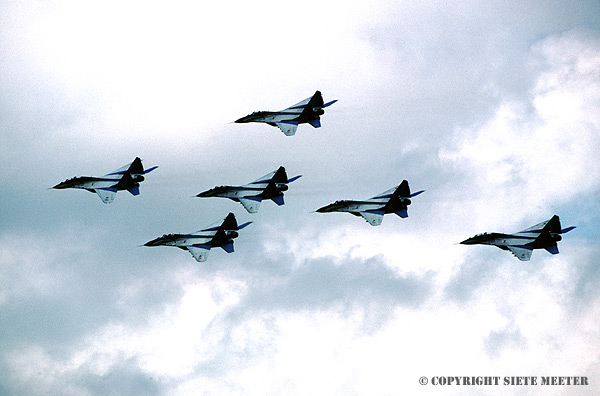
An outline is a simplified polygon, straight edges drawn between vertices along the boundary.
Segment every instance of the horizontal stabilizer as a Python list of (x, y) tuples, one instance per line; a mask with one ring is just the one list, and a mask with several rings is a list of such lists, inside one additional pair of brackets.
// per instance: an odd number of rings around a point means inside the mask
[(113, 202), (116, 195), (117, 190), (115, 189), (96, 189), (94, 190), (100, 198), (104, 203), (109, 204)]
[(144, 173), (145, 174), (149, 173), (157, 168), (158, 168), (158, 166), (154, 166), (150, 168), (145, 170)]
[(308, 120), (308, 123), (315, 128), (320, 128), (321, 126), (321, 124), (320, 119), (314, 119), (312, 120)]
[(563, 234), (568, 232), (576, 228), (576, 226), (572, 226), (565, 228), (561, 230), (562, 235)]
[(363, 212), (358, 212), (367, 222), (373, 226), (377, 226), (381, 224), (383, 219), (384, 212), (382, 211), (365, 211)]
[(425, 192), (425, 190), (422, 190), (418, 191), (414, 193), (410, 194), (410, 197), (413, 197), (418, 195), (424, 192)]
[(259, 197), (244, 197), (242, 198), (238, 198), (240, 202), (249, 213), (257, 213), (260, 207), (260, 204), (262, 199)]
[(298, 122), (294, 121), (284, 121), (282, 122), (277, 122), (276, 125), (286, 136), (293, 136), (295, 133), (298, 127)]
[(284, 204), (284, 196), (282, 195), (278, 195), (271, 198), (271, 200), (277, 204), (279, 206), (285, 205)]
[(220, 246), (220, 247), (228, 253), (233, 253), (234, 251), (234, 247), (233, 242), (229, 242), (231, 243), (224, 244)]
[(140, 186), (135, 186), (127, 189), (132, 195), (136, 196), (140, 194), (139, 187)]
[(288, 183), (290, 183), (300, 178), (301, 176), (302, 178), (302, 175), (299, 175), (295, 176), (291, 178), (288, 179)]
[(543, 248), (549, 252), (549, 253), (554, 254), (559, 254), (558, 246), (556, 245), (550, 245), (552, 246), (547, 246)]
[(532, 253), (532, 249), (528, 247), (524, 246), (510, 246), (510, 245), (506, 247), (512, 252), (512, 254), (517, 258), (522, 261), (529, 261), (531, 257)]
[(186, 246), (187, 249), (195, 259), (199, 262), (203, 262), (207, 260), (208, 256), (211, 246), (209, 245), (193, 245), (189, 246)]
[(403, 218), (407, 218), (408, 216), (407, 208), (402, 209), (398, 210), (395, 212), (399, 217)]
[(560, 221), (558, 216), (555, 215), (550, 219), (523, 230), (518, 233), (542, 233), (543, 231), (547, 231), (553, 233), (559, 233), (561, 229), (560, 226)]
[(251, 224), (253, 222), (251, 221), (244, 223), (238, 226), (238, 230), (242, 229)]
[(339, 100), (331, 100), (333, 101), (328, 102), (323, 105), (323, 107), (327, 107), (333, 104)]

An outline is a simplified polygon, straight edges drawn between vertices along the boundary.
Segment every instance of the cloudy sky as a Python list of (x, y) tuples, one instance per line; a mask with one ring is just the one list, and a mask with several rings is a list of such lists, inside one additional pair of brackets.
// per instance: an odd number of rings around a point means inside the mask
[[(600, 391), (600, 67), (600, 4), (596, 1), (506, 1), (494, 2), (352, 1), (254, 2), (10, 0), (0, 3), (0, 395), (397, 395), (500, 394), (595, 395)], [(455, 244), (482, 231), (515, 232), (554, 216), (577, 228), (562, 239), (559, 256), (536, 250), (528, 263), (494, 247)], [(234, 255), (216, 249), (204, 264), (179, 249), (138, 247), (163, 233), (195, 231), (231, 213), (253, 224), (241, 232)], [(282, 208), (266, 201), (255, 216), (229, 200), (191, 198), (214, 185), (247, 183), (281, 166), (303, 177), (291, 185)], [(426, 192), (413, 200), (407, 220), (388, 214), (380, 227), (372, 227), (359, 218), (342, 213), (320, 214), (312, 211), (335, 200), (368, 198), (405, 180)], [(138, 197), (121, 192), (110, 206), (82, 190), (47, 190), (70, 176), (107, 174), (138, 157), (148, 166), (160, 165), (143, 183)], [(292, 138), (265, 124), (231, 124), (234, 120), (255, 110), (282, 110), (320, 89), (326, 101), (340, 100), (326, 110), (320, 130), (303, 124)], [(445, 387), (419, 384), (419, 377), (448, 376), (588, 376), (589, 387)]]

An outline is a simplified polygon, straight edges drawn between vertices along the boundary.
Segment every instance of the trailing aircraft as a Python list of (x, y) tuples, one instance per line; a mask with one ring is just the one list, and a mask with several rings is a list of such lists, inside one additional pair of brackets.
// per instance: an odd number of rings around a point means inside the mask
[(220, 247), (228, 253), (232, 253), (234, 250), (233, 240), (239, 236), (238, 231), (253, 223), (250, 221), (238, 226), (234, 213), (229, 213), (227, 217), (221, 222), (214, 223), (214, 224), (196, 232), (188, 234), (166, 234), (144, 244), (144, 246), (174, 246), (187, 251), (199, 262), (206, 261), (211, 248), (216, 247)]
[(338, 100), (333, 100), (325, 104), (320, 91), (316, 91), (314, 95), (286, 109), (279, 111), (258, 111), (234, 121), (237, 123), (262, 122), (269, 125), (278, 127), (286, 136), (290, 136), (294, 135), (299, 124), (304, 123), (308, 123), (315, 128), (321, 127), (320, 116), (324, 114), (324, 108), (330, 106)]
[(385, 213), (394, 213), (403, 218), (408, 217), (407, 206), (411, 204), (411, 198), (424, 192), (426, 190), (421, 190), (411, 194), (407, 180), (403, 180), (401, 184), (386, 191), (378, 195), (363, 201), (345, 200), (340, 200), (316, 210), (316, 212), (324, 213), (329, 212), (348, 212), (354, 215), (363, 217), (371, 226), (377, 226), (381, 224)]
[(257, 213), (263, 199), (270, 199), (278, 205), (284, 205), (284, 196), (283, 192), (288, 190), (288, 184), (296, 180), (302, 176), (300, 175), (288, 179), (285, 169), (282, 165), (276, 170), (248, 184), (241, 186), (219, 186), (203, 192), (197, 195), (197, 197), (219, 197), (228, 198), (236, 202), (240, 202), (249, 213)]
[(558, 215), (554, 215), (552, 218), (521, 231), (514, 234), (495, 233), (497, 232), (479, 234), (460, 242), (460, 244), (471, 245), (475, 244), (492, 245), (504, 250), (508, 250), (521, 261), (530, 261), (533, 249), (544, 249), (553, 254), (559, 254), (557, 243), (562, 239), (561, 234), (566, 233), (577, 227), (573, 226), (562, 229)]
[(58, 184), (51, 188), (56, 189), (77, 188), (86, 190), (97, 194), (104, 203), (109, 204), (113, 201), (117, 192), (121, 190), (127, 190), (133, 195), (139, 195), (139, 185), (145, 179), (144, 175), (154, 170), (157, 166), (145, 170), (139, 157), (135, 157), (134, 161), (112, 172), (100, 177), (85, 176), (72, 178)]

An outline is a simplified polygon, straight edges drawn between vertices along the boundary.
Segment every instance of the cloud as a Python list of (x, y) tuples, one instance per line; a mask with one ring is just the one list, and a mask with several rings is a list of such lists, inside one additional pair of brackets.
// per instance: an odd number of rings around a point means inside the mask
[[(547, 212), (578, 197), (595, 191), (600, 183), (597, 161), (593, 159), (600, 141), (596, 132), (600, 123), (597, 113), (600, 103), (597, 68), (599, 64), (597, 37), (572, 32), (557, 38), (551, 38), (534, 47), (534, 56), (541, 56), (546, 66), (540, 75), (527, 101), (511, 102), (501, 104), (492, 118), (480, 127), (472, 129), (456, 129), (454, 147), (440, 149), (440, 157), (453, 164), (454, 169), (468, 169), (470, 178), (479, 196), (487, 203), (476, 214), (488, 224), (502, 217), (502, 213), (514, 212), (518, 208), (517, 217), (542, 210)], [(581, 45), (585, 50), (577, 51)]]
[[(370, 5), (309, 2), (292, 10), (274, 1), (240, 5), (218, 4), (110, 2), (92, 6), (68, 1), (2, 7), (1, 52), (0, 128), (7, 133), (2, 145), (0, 259), (0, 325), (5, 336), (0, 347), (0, 392), (26, 394), (348, 394), (435, 393), (438, 389), (417, 384), (422, 375), (549, 375), (593, 375), (598, 365), (597, 231), (598, 155), (598, 36), (596, 3), (527, 5), (435, 4)], [(567, 224), (579, 226), (560, 242), (560, 256), (536, 250), (530, 263), (522, 263), (497, 248), (453, 245), (478, 231), (517, 231), (556, 214)], [(217, 251), (201, 266), (182, 250), (136, 247), (163, 233), (193, 231), (222, 218), (230, 211), (254, 223), (240, 234), (233, 254)], [(284, 207), (267, 204), (253, 217), (232, 201), (190, 198), (205, 188), (251, 181), (281, 165), (303, 177), (289, 188)], [(102, 205), (96, 196), (84, 192), (45, 190), (68, 176), (103, 174), (130, 161), (137, 155), (160, 168), (147, 177), (139, 197), (119, 194), (113, 205)], [(383, 191), (404, 179), (427, 192), (414, 199), (407, 220), (388, 215), (378, 228), (350, 215), (310, 213), (335, 199), (362, 199)], [(285, 108), (318, 90), (338, 103), (328, 109), (320, 130), (303, 125), (292, 139), (265, 125), (243, 126), (226, 123), (254, 110)], [(595, 386), (583, 389), (555, 387), (549, 393), (598, 393)], [(481, 394), (505, 394), (506, 388), (472, 389)], [(516, 394), (529, 394), (532, 388), (514, 388)], [(447, 388), (458, 395), (465, 388)]]

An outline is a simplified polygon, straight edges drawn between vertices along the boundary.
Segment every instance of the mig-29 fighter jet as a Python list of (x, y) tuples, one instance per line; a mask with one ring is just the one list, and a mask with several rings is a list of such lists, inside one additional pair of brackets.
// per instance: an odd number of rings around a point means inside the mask
[(158, 166), (145, 170), (139, 157), (136, 157), (133, 162), (101, 177), (95, 177), (85, 176), (72, 178), (58, 184), (51, 188), (55, 189), (78, 188), (97, 193), (103, 202), (107, 204), (112, 203), (118, 190), (127, 190), (134, 196), (139, 194), (139, 185), (145, 179), (143, 175), (147, 174), (157, 168)]
[(345, 200), (337, 201), (333, 203), (316, 210), (321, 213), (332, 212), (348, 212), (354, 215), (363, 217), (367, 222), (373, 226), (377, 226), (381, 224), (384, 214), (389, 213), (394, 213), (403, 218), (408, 217), (407, 206), (411, 204), (411, 198), (424, 192), (426, 190), (422, 190), (411, 194), (407, 180), (403, 180), (401, 184), (378, 195), (369, 199), (363, 201)]
[(329, 106), (337, 101), (336, 99), (325, 104), (320, 91), (316, 91), (314, 95), (286, 109), (279, 111), (258, 111), (250, 114), (235, 121), (235, 123), (262, 122), (278, 127), (286, 136), (290, 136), (294, 135), (299, 124), (304, 123), (308, 123), (315, 128), (321, 127), (320, 116), (324, 114), (324, 108)]
[(566, 233), (577, 227), (573, 226), (562, 229), (558, 215), (554, 215), (551, 219), (540, 223), (515, 234), (491, 233), (485, 233), (476, 235), (459, 243), (469, 245), (477, 244), (492, 245), (504, 250), (508, 250), (521, 261), (529, 261), (531, 257), (533, 249), (544, 249), (553, 254), (559, 254), (557, 243), (562, 239), (561, 234)]
[(251, 221), (238, 226), (236, 219), (233, 213), (229, 213), (222, 223), (216, 223), (206, 228), (190, 234), (167, 234), (146, 243), (144, 246), (174, 246), (184, 250), (188, 250), (195, 259), (199, 262), (206, 261), (211, 248), (216, 247), (220, 247), (228, 253), (234, 252), (233, 240), (239, 236), (238, 231), (252, 223)]
[(236, 202), (240, 202), (249, 213), (257, 213), (259, 209), (262, 199), (270, 199), (278, 205), (284, 205), (284, 199), (283, 192), (289, 189), (287, 184), (299, 179), (300, 175), (288, 179), (285, 169), (282, 165), (280, 168), (248, 184), (241, 186), (219, 186), (203, 192), (197, 195), (197, 197), (219, 197), (228, 198)]

